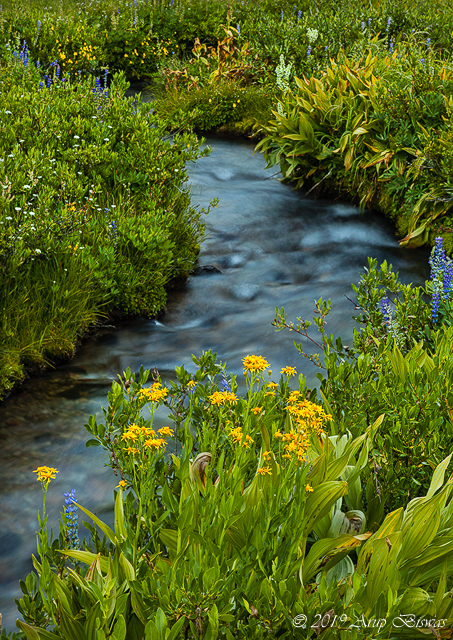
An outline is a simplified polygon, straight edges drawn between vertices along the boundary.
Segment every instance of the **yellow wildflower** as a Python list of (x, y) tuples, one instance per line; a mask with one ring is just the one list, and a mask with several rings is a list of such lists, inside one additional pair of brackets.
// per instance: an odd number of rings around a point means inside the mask
[(157, 449), (162, 446), (165, 445), (165, 440), (161, 438), (152, 438), (145, 441), (144, 446), (149, 448), (156, 449)]
[(307, 485), (305, 489), (307, 493), (308, 491), (309, 493), (314, 491), (312, 487), (308, 484)]
[(123, 480), (121, 480), (115, 488), (119, 488), (119, 487), (123, 488), (126, 487), (127, 483)]
[(253, 439), (250, 435), (246, 435), (245, 441), (242, 444), (242, 446), (248, 449), (250, 446), (254, 441)]
[(162, 387), (162, 383), (156, 382), (149, 388), (139, 390), (139, 398), (148, 402), (158, 402), (164, 400), (168, 393), (168, 388)]
[(255, 416), (262, 412), (263, 411), (263, 407), (256, 407), (252, 409), (252, 413), (253, 412)]
[(192, 388), (196, 386), (197, 384), (198, 383), (194, 380), (189, 380), (187, 384), (188, 387)]
[(256, 356), (252, 355), (246, 357), (242, 360), (244, 365), (244, 375), (247, 371), (251, 371), (252, 373), (261, 372), (270, 367), (269, 363), (261, 356)]
[(288, 377), (295, 376), (297, 372), (295, 368), (288, 366), (283, 368), (282, 369), (280, 373), (282, 374), (286, 374)]
[(50, 483), (51, 479), (55, 479), (56, 475), (59, 471), (57, 469), (45, 466), (41, 466), (32, 472), (38, 474), (37, 479), (38, 482)]
[(216, 391), (212, 395), (208, 397), (210, 401), (211, 405), (223, 405), (227, 403), (236, 404), (237, 399), (234, 393), (230, 393), (225, 391), (223, 392)]
[(262, 468), (258, 468), (257, 473), (261, 475), (267, 475), (265, 474), (271, 475), (271, 471), (269, 467), (260, 467)]
[(278, 384), (274, 382), (270, 382), (267, 386), (268, 388), (272, 390), (277, 389), (279, 385)]
[(283, 437), (283, 434), (278, 430), (277, 430), (274, 435), (274, 437), (278, 439)]
[(173, 436), (173, 432), (171, 428), (170, 430), (170, 427), (166, 426), (162, 428), (158, 430), (158, 431), (161, 436)]

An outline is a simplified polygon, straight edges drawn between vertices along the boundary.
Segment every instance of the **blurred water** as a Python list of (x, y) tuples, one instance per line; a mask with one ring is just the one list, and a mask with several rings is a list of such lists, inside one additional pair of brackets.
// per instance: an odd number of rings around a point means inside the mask
[(212, 348), (234, 373), (241, 373), (241, 358), (249, 354), (266, 356), (276, 373), (285, 365), (294, 366), (315, 385), (315, 367), (300, 357), (291, 343), (296, 334), (276, 333), (271, 326), (276, 306), (284, 306), (290, 318), (311, 318), (314, 298), (332, 298), (333, 306), (328, 328), (345, 339), (352, 335), (354, 309), (344, 296), (352, 294), (350, 286), (371, 256), (391, 262), (404, 281), (419, 284), (428, 277), (427, 250), (399, 249), (392, 226), (380, 217), (339, 202), (312, 201), (273, 178), (275, 170), (265, 170), (262, 155), (252, 155), (254, 145), (244, 140), (218, 136), (207, 139), (214, 151), (210, 157), (199, 160), (192, 173), (193, 200), (205, 206), (212, 197), (220, 197), (220, 206), (210, 213), (198, 265), (218, 268), (191, 277), (183, 287), (170, 293), (166, 315), (159, 321), (140, 319), (119, 323), (105, 330), (94, 340), (87, 341), (72, 361), (29, 381), (0, 407), (0, 606), (6, 630), (13, 630), (16, 613), (13, 599), (19, 595), (18, 581), (31, 569), (31, 555), (35, 550), (36, 514), (41, 504), (41, 490), (31, 471), (41, 464), (60, 469), (48, 492), (49, 523), (58, 531), (58, 515), (62, 508), (63, 492), (75, 488), (80, 502), (108, 521), (111, 517), (112, 491), (117, 482), (110, 469), (103, 466), (107, 460), (100, 448), (84, 448), (87, 435), (83, 427), (90, 414), (100, 413), (112, 380), (128, 366), (137, 371), (141, 364), (169, 376), (174, 367), (183, 363), (194, 371), (191, 355)]

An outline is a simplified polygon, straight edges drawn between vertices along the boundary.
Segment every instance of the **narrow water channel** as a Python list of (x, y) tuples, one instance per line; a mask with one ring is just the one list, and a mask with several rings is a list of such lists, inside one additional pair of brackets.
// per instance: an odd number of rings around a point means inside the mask
[(5, 630), (13, 630), (16, 616), (14, 601), (20, 594), (18, 582), (32, 569), (31, 554), (35, 552), (36, 514), (41, 505), (41, 490), (32, 472), (39, 464), (56, 467), (60, 472), (48, 490), (49, 523), (58, 533), (58, 514), (62, 510), (63, 492), (75, 488), (80, 502), (108, 521), (112, 508), (112, 491), (116, 481), (110, 469), (103, 466), (106, 458), (99, 448), (85, 449), (86, 432), (83, 426), (90, 414), (100, 413), (112, 380), (128, 366), (137, 371), (140, 366), (159, 369), (165, 378), (180, 363), (193, 370), (191, 355), (212, 348), (236, 375), (241, 372), (241, 358), (249, 354), (265, 355), (276, 372), (288, 364), (307, 376), (309, 384), (315, 384), (315, 367), (300, 357), (292, 345), (293, 334), (274, 331), (271, 324), (276, 306), (284, 306), (290, 318), (311, 317), (314, 298), (332, 298), (333, 308), (329, 324), (330, 331), (345, 338), (352, 336), (354, 308), (344, 295), (351, 295), (351, 282), (356, 281), (369, 256), (392, 263), (404, 281), (419, 284), (428, 277), (427, 249), (411, 250), (399, 248), (392, 227), (382, 218), (343, 203), (310, 200), (274, 178), (275, 170), (266, 170), (262, 155), (252, 155), (254, 145), (244, 140), (218, 136), (207, 139), (214, 151), (208, 158), (200, 159), (192, 171), (193, 200), (205, 206), (212, 197), (220, 197), (220, 205), (210, 213), (198, 265), (212, 267), (190, 277), (186, 285), (169, 295), (167, 313), (160, 322), (144, 319), (123, 322), (103, 330), (101, 335), (85, 344), (72, 361), (29, 381), (0, 407), (0, 606)]

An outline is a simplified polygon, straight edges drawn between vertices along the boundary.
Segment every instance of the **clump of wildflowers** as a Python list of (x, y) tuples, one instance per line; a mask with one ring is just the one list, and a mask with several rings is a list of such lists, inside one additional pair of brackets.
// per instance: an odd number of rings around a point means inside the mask
[(52, 479), (55, 479), (58, 472), (58, 470), (54, 468), (45, 466), (42, 466), (33, 471), (33, 473), (37, 473), (37, 481), (42, 483), (48, 485)]
[(244, 369), (244, 375), (249, 371), (252, 373), (256, 373), (261, 372), (270, 367), (270, 365), (264, 358), (260, 356), (251, 355), (247, 356), (243, 359)]
[(160, 382), (156, 382), (149, 388), (139, 390), (139, 398), (148, 402), (159, 402), (165, 399), (168, 393), (168, 389), (166, 387), (162, 387), (162, 385)]

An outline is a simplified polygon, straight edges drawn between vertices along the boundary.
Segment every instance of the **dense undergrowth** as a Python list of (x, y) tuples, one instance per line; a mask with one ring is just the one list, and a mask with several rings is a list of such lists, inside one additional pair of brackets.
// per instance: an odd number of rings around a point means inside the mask
[(19, 60), (11, 54), (0, 78), (0, 369), (0, 392), (8, 391), (29, 369), (72, 355), (79, 339), (85, 332), (112, 313), (154, 315), (165, 307), (167, 286), (174, 279), (187, 276), (196, 258), (203, 230), (202, 213), (192, 207), (186, 183), (187, 163), (200, 157), (199, 142), (193, 134), (182, 133), (169, 139), (164, 125), (152, 114), (150, 106), (134, 98), (124, 99), (127, 84), (121, 71), (106, 89), (99, 79), (74, 79), (56, 69), (50, 82), (44, 83), (31, 60)]

